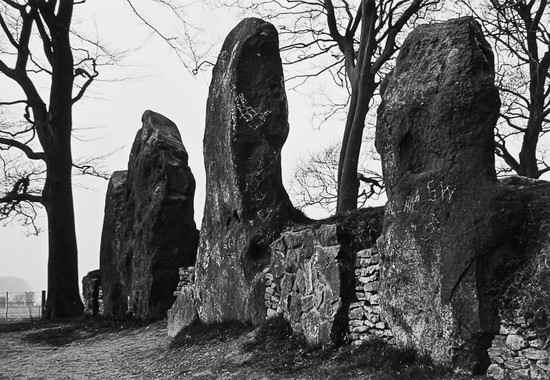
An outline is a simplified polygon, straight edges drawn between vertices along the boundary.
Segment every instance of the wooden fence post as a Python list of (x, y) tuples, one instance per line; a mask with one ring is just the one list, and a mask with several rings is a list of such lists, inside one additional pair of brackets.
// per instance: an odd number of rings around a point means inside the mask
[(8, 319), (9, 303), (9, 292), (6, 292), (6, 296), (5, 311), (5, 317), (6, 321)]
[(46, 291), (44, 290), (42, 290), (41, 295), (41, 307), (40, 318), (44, 318), (43, 317), (45, 313), (46, 301)]

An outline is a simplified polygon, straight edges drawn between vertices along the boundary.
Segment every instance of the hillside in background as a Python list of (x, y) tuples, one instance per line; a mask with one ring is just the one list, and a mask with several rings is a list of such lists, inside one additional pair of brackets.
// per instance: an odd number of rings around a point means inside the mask
[(22, 279), (17, 277), (7, 276), (0, 276), (0, 292), (20, 292), (31, 291), (31, 287), (26, 281)]

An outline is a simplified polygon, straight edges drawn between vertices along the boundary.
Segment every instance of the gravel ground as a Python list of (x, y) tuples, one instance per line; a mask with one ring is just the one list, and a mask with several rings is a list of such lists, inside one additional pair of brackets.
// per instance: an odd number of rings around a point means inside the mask
[[(143, 327), (123, 329), (119, 331), (104, 331), (67, 325), (51, 326), (29, 330), (0, 333), (0, 379), (148, 379), (189, 378), (215, 378), (212, 368), (224, 375), (223, 364), (231, 364), (232, 353), (237, 353), (245, 335), (224, 344), (194, 344), (192, 348), (187, 347), (171, 348), (164, 321)], [(239, 370), (227, 372), (229, 376), (239, 376)]]
[(166, 321), (143, 326), (119, 328), (80, 321), (51, 324), (0, 326), (0, 379), (371, 379), (375, 380), (408, 379), (467, 379), (471, 377), (456, 377), (416, 365), (407, 365), (407, 353), (387, 354), (379, 350), (353, 351), (349, 348), (322, 350), (309, 350), (277, 327), (268, 332), (243, 326), (233, 326), (195, 327), (173, 341), (167, 337)]

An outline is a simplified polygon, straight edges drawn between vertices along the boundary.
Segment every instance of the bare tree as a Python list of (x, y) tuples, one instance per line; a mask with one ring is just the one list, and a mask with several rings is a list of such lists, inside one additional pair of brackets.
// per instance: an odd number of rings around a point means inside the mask
[(286, 57), (286, 63), (298, 64), (307, 61), (315, 60), (317, 69), (312, 72), (296, 75), (291, 78), (304, 81), (310, 78), (328, 74), (338, 83), (347, 88), (350, 94), (347, 106), (347, 115), (339, 157), (337, 174), (338, 192), (337, 213), (344, 213), (357, 207), (359, 181), (357, 171), (365, 120), (382, 77), (388, 70), (395, 53), (399, 47), (399, 34), (409, 25), (424, 17), (428, 11), (436, 9), (442, 2), (438, 0), (362, 0), (353, 2), (345, 0), (289, 0), (283, 1), (249, 0), (225, 1), (226, 5), (248, 9), (278, 23), (284, 41), (281, 50)]
[[(205, 32), (189, 22), (186, 17), (192, 6), (201, 3), (192, 1), (180, 0), (150, 0), (143, 2), (137, 2), (133, 0), (124, 0), (133, 15), (148, 29), (158, 38), (166, 44), (177, 56), (180, 62), (187, 71), (196, 74), (205, 66), (213, 66), (213, 63), (205, 58), (212, 47), (199, 37)], [(165, 20), (156, 18), (151, 19), (147, 16), (147, 12), (155, 8), (167, 11), (166, 15), (174, 22), (170, 23), (177, 26), (178, 32), (174, 34), (170, 34), (160, 26), (166, 26)]]
[[(338, 171), (338, 161), (340, 146), (336, 144), (327, 147), (318, 152), (311, 155), (305, 160), (299, 163), (295, 171), (290, 190), (296, 202), (296, 207), (302, 210), (314, 206), (318, 206), (332, 214), (336, 209), (338, 181), (337, 175)], [(357, 199), (358, 207), (364, 207), (369, 199), (374, 198), (378, 198), (384, 191), (383, 177), (377, 172), (368, 168), (367, 163), (372, 163), (373, 159), (362, 152), (361, 157), (362, 166), (358, 171), (358, 179), (360, 183), (359, 193)]]
[[(496, 154), (501, 157), (508, 167), (507, 171), (513, 171), (522, 176), (537, 178), (550, 171), (550, 167), (541, 153), (538, 146), (541, 138), (550, 131), (550, 6), (547, 0), (487, 0), (481, 1), (461, 0), (461, 5), (480, 22), (496, 51), (498, 60), (496, 80), (501, 93), (502, 103), (500, 118), (496, 134)], [(514, 151), (513, 142), (518, 139), (522, 142), (518, 153)]]
[[(46, 212), (48, 223), (49, 256), (48, 263), (48, 295), (45, 318), (53, 318), (79, 315), (83, 308), (78, 289), (77, 248), (75, 230), (72, 185), (73, 158), (71, 150), (72, 110), (98, 75), (99, 57), (105, 53), (97, 43), (87, 39), (71, 30), (74, 6), (85, 1), (60, 0), (0, 0), (0, 73), (3, 79), (18, 87), (21, 97), (12, 99), (0, 99), (0, 107), (19, 107), (23, 114), (23, 122), (4, 122), (0, 127), (0, 146), (2, 158), (4, 186), (11, 186), (0, 193), (0, 218), (8, 218), (14, 216), (22, 218), (25, 223), (34, 225), (35, 205), (42, 205)], [(25, 157), (33, 164), (25, 165), (18, 161), (10, 167), (9, 162), (14, 156)], [(94, 49), (71, 46), (72, 38)], [(45, 95), (39, 89), (45, 85), (49, 88)], [(33, 180), (43, 181), (43, 186), (38, 186)]]
[[(116, 64), (120, 57), (106, 50), (98, 41), (91, 39), (71, 28), (75, 6), (82, 4), (87, 0), (0, 0), (0, 78), (17, 86), (21, 95), (10, 99), (0, 99), (0, 107), (21, 110), (22, 118), (14, 117), (12, 112), (0, 122), (0, 178), (3, 189), (0, 193), (0, 222), (18, 219), (38, 232), (36, 221), (37, 207), (44, 207), (47, 216), (49, 249), (47, 317), (52, 318), (79, 315), (83, 309), (78, 290), (77, 254), (72, 189), (72, 171), (105, 178), (107, 174), (95, 165), (102, 155), (74, 161), (71, 149), (71, 136), (73, 131), (72, 108), (86, 93), (91, 84), (98, 78), (100, 66)], [(125, 0), (133, 14), (148, 28), (172, 48), (187, 69), (193, 72), (199, 70), (202, 57), (194, 48), (193, 39), (196, 28), (186, 22), (183, 13), (188, 2), (173, 0), (151, 0), (139, 6), (156, 6), (167, 10), (183, 27), (183, 37), (177, 38), (167, 35), (146, 18), (131, 0)], [(49, 90), (41, 91), (45, 86)], [(24, 157), (28, 162), (22, 163)]]
[[(41, 191), (44, 181), (45, 168), (38, 163), (25, 160), (24, 155), (12, 154), (8, 155), (0, 153), (0, 192), (2, 201), (0, 203), (0, 222), (7, 224), (12, 221), (19, 222), (23, 225), (30, 227), (33, 234), (38, 234), (40, 230), (37, 220), (39, 214)], [(19, 199), (22, 195), (27, 195), (25, 200)]]

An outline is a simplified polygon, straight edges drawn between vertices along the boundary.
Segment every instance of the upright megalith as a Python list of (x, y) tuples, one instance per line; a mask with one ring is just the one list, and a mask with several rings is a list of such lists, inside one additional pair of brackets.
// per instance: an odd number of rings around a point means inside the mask
[(494, 84), (493, 54), (478, 25), (472, 18), (460, 18), (437, 24), (419, 26), (411, 33), (403, 44), (394, 69), (382, 85), (382, 102), (379, 108), (376, 135), (376, 148), (381, 155), (388, 200), (385, 215), (384, 231), (379, 246), (382, 255), (381, 302), (383, 316), (390, 326), (398, 342), (411, 345), (431, 355), (437, 362), (457, 365), (469, 370), (482, 370), (482, 353), (488, 341), (489, 319), (484, 310), (481, 289), (484, 285), (482, 257), (491, 243), (491, 227), (487, 217), (490, 200), (496, 184), (493, 133), (500, 105), (498, 92)]
[(103, 226), (101, 238), (100, 253), (100, 272), (103, 278), (102, 285), (104, 304), (104, 315), (108, 318), (122, 318), (126, 315), (128, 300), (128, 290), (130, 286), (130, 269), (128, 264), (131, 259), (130, 252), (127, 248), (126, 235), (129, 231), (127, 213), (127, 171), (115, 171), (110, 177), (106, 195)]
[(101, 296), (102, 298), (101, 283), (101, 275), (99, 270), (93, 270), (83, 277), (82, 282), (82, 292), (84, 304), (84, 313), (90, 315), (95, 316), (103, 313), (102, 304)]
[(259, 284), (262, 270), (270, 262), (269, 245), (279, 234), (283, 226), (297, 214), (282, 184), (280, 152), (288, 134), (287, 103), (276, 29), (271, 24), (255, 18), (248, 18), (239, 23), (226, 38), (214, 69), (208, 100), (204, 141), (204, 155), (206, 174), (206, 200), (196, 268), (196, 294), (200, 319), (204, 322), (215, 322), (228, 320), (249, 321), (261, 321), (265, 315), (263, 300), (264, 287)]
[(195, 227), (193, 206), (195, 187), (195, 181), (188, 164), (188, 155), (183, 145), (179, 131), (174, 123), (158, 113), (147, 111), (142, 116), (143, 127), (138, 131), (131, 151), (127, 173), (123, 172), (112, 177), (107, 196), (105, 222), (102, 240), (101, 263), (101, 273), (105, 273), (104, 295), (106, 316), (122, 317), (127, 313), (144, 320), (162, 318), (174, 300), (173, 292), (179, 282), (178, 267), (194, 265), (199, 234)]

